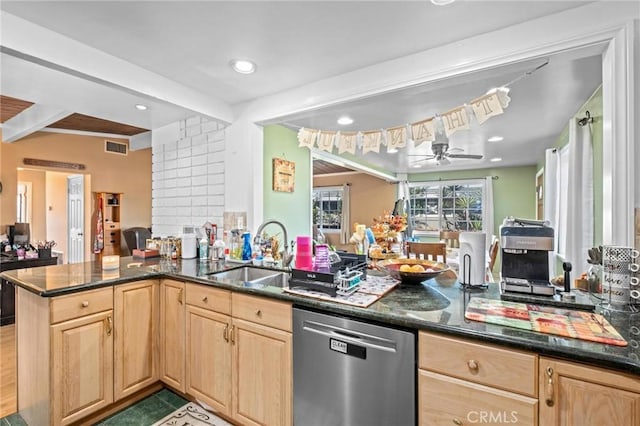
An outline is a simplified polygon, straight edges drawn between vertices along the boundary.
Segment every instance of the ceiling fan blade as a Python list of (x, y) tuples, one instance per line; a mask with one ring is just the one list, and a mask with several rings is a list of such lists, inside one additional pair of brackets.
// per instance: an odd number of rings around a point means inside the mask
[(454, 151), (459, 152), (464, 151), (464, 149), (457, 147), (450, 147), (445, 151), (449, 152), (453, 152)]
[(451, 158), (456, 158), (475, 159), (482, 159), (483, 157), (483, 155), (475, 154), (452, 154), (446, 153), (445, 156)]

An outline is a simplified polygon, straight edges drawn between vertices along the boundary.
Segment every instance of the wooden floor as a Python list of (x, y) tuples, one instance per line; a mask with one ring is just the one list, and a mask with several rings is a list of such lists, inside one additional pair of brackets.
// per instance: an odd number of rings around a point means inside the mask
[(15, 331), (15, 324), (0, 327), (0, 419), (17, 411), (16, 384), (16, 354)]

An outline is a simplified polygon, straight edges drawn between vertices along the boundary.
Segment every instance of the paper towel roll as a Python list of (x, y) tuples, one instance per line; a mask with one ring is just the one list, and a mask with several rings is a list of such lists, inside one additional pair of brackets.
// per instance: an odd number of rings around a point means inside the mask
[(459, 280), (461, 284), (476, 286), (485, 284), (486, 252), (486, 234), (482, 232), (461, 232), (459, 236), (460, 247), (459, 256)]

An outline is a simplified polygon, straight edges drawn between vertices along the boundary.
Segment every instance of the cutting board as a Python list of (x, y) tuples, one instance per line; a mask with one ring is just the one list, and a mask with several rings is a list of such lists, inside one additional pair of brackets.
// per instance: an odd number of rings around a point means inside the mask
[(527, 330), (619, 346), (627, 346), (627, 342), (607, 320), (601, 315), (588, 312), (565, 309), (475, 297), (469, 301), (465, 313), (465, 319), (495, 324)]

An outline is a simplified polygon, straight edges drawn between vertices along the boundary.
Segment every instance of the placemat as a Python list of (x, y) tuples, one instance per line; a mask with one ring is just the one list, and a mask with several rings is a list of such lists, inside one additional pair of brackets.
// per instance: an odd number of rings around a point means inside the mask
[(302, 287), (284, 288), (285, 292), (317, 299), (326, 300), (358, 307), (368, 307), (394, 288), (401, 282), (388, 276), (379, 277), (377, 276), (368, 276), (366, 280), (361, 281), (360, 286), (356, 292), (348, 296), (336, 295), (338, 296), (331, 296), (325, 293), (307, 289)]
[(601, 315), (588, 312), (565, 309), (475, 297), (469, 300), (465, 313), (465, 319), (495, 324), (567, 337), (619, 346), (627, 346), (627, 342), (607, 320)]

